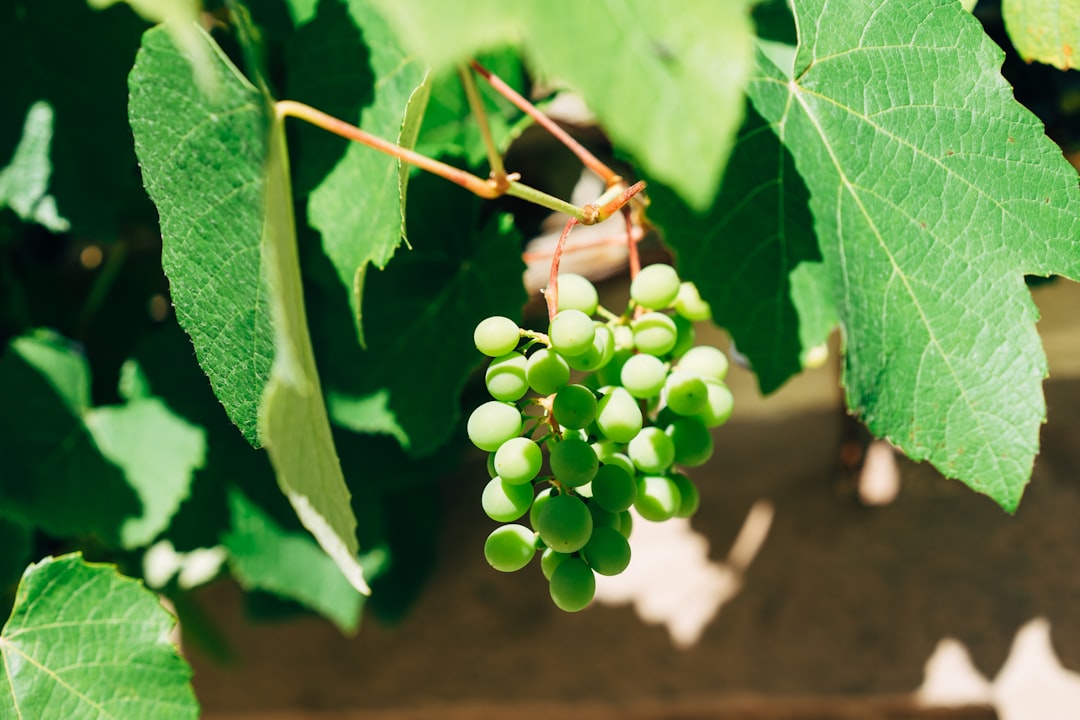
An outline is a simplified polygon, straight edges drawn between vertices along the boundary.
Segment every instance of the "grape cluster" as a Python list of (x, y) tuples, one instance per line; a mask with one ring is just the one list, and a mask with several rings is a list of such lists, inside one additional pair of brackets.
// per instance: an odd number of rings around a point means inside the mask
[[(732, 396), (724, 382), (729, 363), (718, 348), (694, 345), (694, 322), (710, 319), (710, 310), (692, 283), (682, 282), (671, 265), (655, 264), (642, 268), (631, 283), (628, 309), (618, 316), (599, 306), (596, 288), (580, 274), (559, 275), (557, 309), (546, 335), (523, 329), (505, 316), (488, 317), (475, 328), (475, 347), (492, 359), (485, 372), (486, 387), (493, 399), (477, 407), (466, 424), (469, 437), (477, 447), (489, 453), (489, 481), (482, 494), (485, 514), (503, 524), (489, 535), (483, 551), (494, 569), (509, 572), (524, 568), (538, 551), (555, 606), (572, 613), (589, 605), (595, 592), (595, 574), (619, 575), (630, 562), (631, 506), (649, 522), (690, 516), (699, 505), (696, 485), (679, 469), (704, 464), (714, 451), (710, 429), (726, 422), (732, 411)], [(516, 522), (527, 514), (530, 528)]]

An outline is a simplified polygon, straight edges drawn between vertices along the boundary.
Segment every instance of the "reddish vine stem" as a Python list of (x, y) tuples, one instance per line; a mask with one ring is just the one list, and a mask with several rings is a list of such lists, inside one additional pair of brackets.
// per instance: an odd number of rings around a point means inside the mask
[(628, 206), (623, 206), (622, 213), (625, 221), (627, 236), (628, 258), (629, 270), (631, 281), (635, 278), (640, 270), (640, 256), (638, 250), (637, 243), (634, 237), (634, 223)]
[(470, 66), (496, 90), (548, 131), (576, 155), (583, 164), (603, 179), (609, 188), (622, 183), (622, 178), (572, 137), (561, 127), (497, 76), (476, 61), (472, 60)]
[(546, 293), (546, 299), (549, 317), (549, 321), (553, 319), (557, 311), (558, 299), (558, 271), (563, 250), (569, 233), (578, 222), (577, 218), (570, 218), (556, 245), (552, 257), (548, 287)]

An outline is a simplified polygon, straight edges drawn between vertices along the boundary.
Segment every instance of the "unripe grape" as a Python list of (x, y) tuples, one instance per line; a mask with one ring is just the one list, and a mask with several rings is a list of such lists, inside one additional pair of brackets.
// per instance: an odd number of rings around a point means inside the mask
[(529, 510), (533, 500), (533, 487), (529, 484), (511, 484), (507, 483), (497, 476), (489, 481), (482, 494), (482, 506), (485, 512), (490, 518), (499, 522), (510, 522), (521, 517)]
[(620, 379), (622, 384), (630, 394), (637, 398), (647, 399), (657, 396), (663, 388), (668, 372), (664, 362), (652, 355), (644, 354), (637, 354), (628, 358), (622, 367)]
[(623, 467), (617, 464), (605, 463), (599, 469), (592, 482), (593, 500), (602, 507), (612, 512), (621, 512), (631, 507), (636, 496), (637, 487), (634, 477)]
[(510, 404), (493, 400), (482, 404), (473, 411), (467, 423), (467, 433), (470, 439), (479, 449), (491, 452), (495, 451), (506, 441), (520, 434), (522, 420), (520, 412), (516, 407)]
[(485, 384), (492, 397), (499, 401), (512, 402), (518, 400), (528, 392), (529, 385), (526, 379), (526, 372), (527, 360), (523, 354), (516, 352), (511, 352), (492, 360), (485, 372)]
[(646, 427), (628, 444), (627, 453), (638, 469), (644, 473), (661, 473), (667, 470), (674, 461), (675, 449), (672, 440), (659, 427)]
[(633, 331), (631, 327), (621, 324), (613, 326), (612, 330), (614, 338), (616, 352), (623, 351), (634, 351)]
[(673, 357), (677, 358), (681, 356), (693, 347), (696, 339), (696, 333), (693, 323), (680, 315), (676, 315), (671, 318), (676, 326), (677, 333), (676, 342), (670, 353)]
[(698, 415), (709, 429), (723, 424), (730, 418), (733, 408), (733, 397), (727, 386), (721, 382), (707, 382), (707, 402)]
[(548, 487), (537, 494), (529, 511), (529, 523), (534, 529), (538, 529), (539, 521), (539, 515), (543, 508), (550, 500), (553, 496), (552, 488)]
[(599, 301), (597, 291), (593, 283), (583, 276), (573, 273), (558, 274), (558, 288), (557, 311), (569, 309), (576, 309), (590, 316), (596, 313)]
[(549, 589), (551, 597), (556, 606), (567, 612), (577, 612), (588, 606), (595, 594), (595, 577), (592, 571), (584, 561), (579, 558), (570, 557), (558, 565), (553, 571), (550, 582)]
[(633, 527), (633, 514), (628, 510), (619, 513), (620, 524), (618, 529), (622, 535), (628, 539), (631, 535)]
[(730, 365), (727, 356), (717, 348), (709, 346), (695, 346), (686, 352), (678, 362), (677, 369), (707, 380), (723, 381)]
[(683, 466), (694, 467), (702, 465), (712, 456), (714, 449), (714, 442), (711, 434), (700, 417), (681, 417), (670, 424), (665, 431), (672, 441), (675, 449), (675, 463)]
[(540, 447), (528, 437), (515, 437), (502, 444), (494, 454), (493, 468), (498, 476), (502, 478), (504, 482), (511, 484), (521, 484), (528, 483), (535, 478), (541, 469), (543, 457)]
[(648, 309), (657, 310), (665, 308), (675, 301), (680, 289), (680, 280), (674, 268), (669, 265), (658, 263), (642, 268), (631, 283), (630, 290), (630, 296), (638, 304)]
[(558, 442), (551, 450), (549, 460), (552, 472), (557, 480), (572, 487), (576, 487), (591, 482), (598, 470), (599, 462), (594, 450), (586, 441), (576, 438), (569, 438)]
[(591, 514), (583, 501), (573, 495), (557, 495), (549, 498), (538, 513), (538, 524), (537, 529), (540, 537), (547, 546), (558, 552), (570, 553), (580, 550), (588, 540), (592, 532), (593, 523)]
[(541, 348), (532, 354), (528, 359), (526, 367), (526, 377), (530, 386), (538, 395), (547, 396), (555, 392), (569, 381), (570, 369), (565, 358), (554, 351), (547, 348)]
[(595, 333), (593, 341), (589, 349), (581, 355), (566, 358), (567, 362), (571, 368), (584, 372), (593, 372), (602, 368), (610, 362), (614, 355), (614, 337), (612, 331), (604, 324), (595, 324)]
[(593, 520), (593, 534), (595, 534), (596, 530), (603, 527), (617, 528), (619, 524), (619, 518), (618, 514), (607, 510), (594, 501), (591, 501), (586, 503)]
[(552, 349), (561, 354), (568, 357), (580, 355), (588, 351), (592, 345), (595, 334), (595, 327), (593, 322), (587, 315), (580, 311), (571, 309), (562, 311), (556, 314), (552, 320), (549, 329), (549, 337)]
[[(636, 468), (631, 460), (625, 453), (620, 451), (621, 446), (613, 443), (608, 443), (606, 447), (602, 447), (597, 453), (602, 464), (612, 464), (623, 469), (628, 475), (633, 476), (636, 472)], [(594, 450), (597, 450), (597, 445), (594, 443)]]
[(587, 427), (595, 419), (597, 411), (597, 401), (592, 391), (581, 385), (572, 384), (561, 388), (555, 396), (552, 406), (552, 410), (555, 420), (564, 427), (574, 429), (581, 429)]
[(535, 544), (534, 533), (520, 525), (512, 524), (502, 526), (494, 530), (488, 537), (484, 546), (484, 552), (486, 560), (494, 569), (504, 572), (513, 572), (521, 569), (526, 566), (535, 554)]
[(662, 356), (668, 353), (674, 348), (677, 338), (677, 329), (673, 320), (665, 314), (656, 312), (649, 312), (636, 319), (632, 324), (634, 342), (635, 346), (640, 352), (658, 356)]
[(546, 548), (541, 555), (541, 569), (544, 577), (550, 581), (552, 575), (555, 569), (567, 559), (572, 556), (569, 554), (556, 552), (550, 548)]
[(618, 575), (625, 570), (631, 560), (631, 550), (626, 538), (614, 527), (596, 527), (593, 532), (592, 536), (582, 551), (582, 556), (591, 568), (597, 573), (608, 576)]
[(479, 323), (474, 331), (474, 343), (480, 352), (491, 357), (498, 357), (515, 350), (520, 338), (520, 329), (514, 321), (502, 316), (492, 316)]
[(665, 384), (665, 397), (667, 405), (674, 412), (684, 416), (692, 415), (702, 411), (707, 403), (708, 395), (706, 383), (699, 377), (682, 371), (676, 370), (669, 375)]
[(681, 496), (677, 485), (669, 477), (661, 475), (647, 475), (639, 478), (637, 495), (634, 506), (640, 516), (649, 521), (658, 522), (666, 520), (674, 516), (681, 504)]
[(691, 479), (680, 473), (676, 473), (672, 475), (672, 480), (679, 489), (680, 497), (680, 503), (674, 517), (688, 518), (692, 516), (697, 510), (700, 504), (700, 496), (697, 487)]
[(691, 321), (698, 322), (710, 320), (712, 316), (709, 304), (701, 298), (695, 284), (691, 282), (682, 282), (677, 297), (674, 303), (674, 308), (679, 315)]
[(626, 443), (633, 439), (642, 429), (643, 417), (637, 403), (627, 390), (621, 387), (613, 387), (607, 393), (598, 404), (598, 413), (596, 423), (602, 433), (609, 439), (619, 443)]

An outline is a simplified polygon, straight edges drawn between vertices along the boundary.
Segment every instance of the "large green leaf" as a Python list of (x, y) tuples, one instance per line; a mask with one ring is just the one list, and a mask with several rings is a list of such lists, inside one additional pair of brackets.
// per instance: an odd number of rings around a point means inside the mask
[(1078, 67), (1077, 55), (1080, 51), (1080, 0), (1002, 0), (1001, 7), (1002, 14), (1008, 34), (1021, 57), (1028, 61), (1037, 61), (1053, 65), (1063, 70)]
[(518, 41), (533, 69), (543, 76), (565, 82), (581, 94), (617, 146), (631, 154), (651, 176), (675, 189), (692, 208), (705, 209), (712, 200), (742, 116), (744, 87), (752, 66), (752, 29), (747, 1), (681, 3), (677, 8), (652, 0), (582, 3), (571, 0), (523, 0), (516, 2), (461, 0), (440, 3), (437, 13), (424, 0), (379, 0), (403, 39), (435, 67), (444, 67), (510, 41)]
[(714, 321), (730, 331), (740, 353), (748, 357), (764, 393), (772, 391), (805, 366), (808, 351), (824, 342), (837, 321), (828, 278), (816, 240), (808, 207), (809, 195), (791, 157), (778, 138), (776, 128), (770, 128), (752, 108), (737, 139), (720, 194), (710, 212), (697, 214), (666, 187), (651, 183), (649, 217), (664, 229), (666, 242), (675, 250), (681, 275), (695, 283), (712, 308)]
[[(290, 98), (306, 102), (381, 137), (409, 148), (415, 143), (415, 128), (405, 126), (407, 106), (426, 76), (426, 65), (402, 49), (383, 19), (368, 0), (326, 0), (318, 5), (318, 12), (289, 39), (290, 72), (287, 89)], [(348, 143), (320, 129), (299, 127), (297, 166), (301, 192), (309, 190), (308, 223), (322, 234), (322, 243), (344, 287), (359, 330), (363, 282), (368, 264), (385, 267), (404, 237), (404, 186), (398, 159), (358, 143)], [(427, 88), (423, 86), (421, 96), (412, 112), (422, 114)]]
[(1003, 56), (972, 16), (951, 0), (798, 0), (794, 5), (800, 47), (790, 72), (759, 53), (760, 74), (751, 81), (750, 98), (790, 150), (809, 190), (818, 238), (843, 329), (846, 354), (844, 381), (849, 406), (877, 435), (887, 437), (915, 459), (928, 459), (944, 473), (993, 498), (1009, 511), (1016, 507), (1030, 473), (1045, 409), (1041, 386), (1047, 365), (1035, 327), (1037, 312), (1024, 283), (1024, 274), (1080, 276), (1080, 201), (1076, 173), (1044, 135), (1037, 119), (1013, 100), (1010, 88), (997, 72)]
[(44, 560), (28, 568), (22, 578), (12, 613), (0, 635), (0, 652), (4, 670), (0, 686), (0, 716), (7, 718), (78, 718), (88, 720), (176, 720), (199, 717), (199, 708), (190, 684), (191, 670), (168, 638), (175, 622), (155, 596), (136, 581), (118, 574), (114, 566), (85, 563), (77, 554)]
[(128, 548), (146, 545), (164, 529), (188, 492), (194, 471), (203, 464), (206, 451), (203, 430), (175, 416), (158, 398), (139, 398), (122, 405), (90, 407), (89, 370), (85, 360), (71, 345), (52, 333), (38, 332), (15, 339), (0, 360), (0, 406), (10, 410), (0, 417), (0, 452), (6, 467), (0, 478), (0, 512), (14, 520), (40, 527), (55, 535), (66, 536), (93, 533), (106, 542)]
[(131, 76), (131, 121), (147, 188), (160, 211), (164, 246), (163, 264), (169, 276), (178, 319), (189, 334), (216, 393), (246, 437), (267, 447), (280, 486), (302, 521), (358, 590), (368, 591), (357, 557), (356, 524), (332, 439), (310, 341), (301, 288), (284, 133), (281, 122), (273, 117), (268, 98), (249, 84), (206, 34), (202, 35), (213, 56), (217, 93), (206, 94), (194, 83), (189, 56), (178, 50), (162, 27), (148, 31)]

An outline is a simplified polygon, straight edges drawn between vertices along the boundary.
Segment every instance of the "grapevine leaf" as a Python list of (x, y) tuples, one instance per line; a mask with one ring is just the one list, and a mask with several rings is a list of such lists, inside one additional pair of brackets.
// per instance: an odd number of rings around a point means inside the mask
[(88, 720), (176, 720), (199, 717), (199, 708), (190, 684), (191, 670), (168, 638), (176, 620), (160, 605), (158, 598), (137, 581), (121, 576), (112, 565), (86, 563), (77, 554), (45, 559), (27, 568), (20, 583), (12, 613), (0, 635), (0, 651), (5, 669), (0, 684), (0, 716), (15, 718), (84, 718)]
[(54, 112), (48, 102), (40, 101), (30, 106), (19, 143), (15, 150), (10, 164), (0, 171), (0, 208), (8, 206), (23, 220), (36, 222), (55, 232), (62, 232), (70, 229), (70, 221), (59, 216), (55, 198), (47, 193), (52, 169), (49, 153), (53, 132)]
[(95, 237), (114, 237), (118, 218), (138, 192), (130, 132), (125, 121), (126, 94), (124, 81), (146, 24), (128, 8), (120, 6), (96, 13), (83, 2), (72, 3), (65, 0), (42, 0), (33, 2), (0, 2), (0, 67), (19, 70), (5, 73), (0, 81), (0, 92), (4, 99), (4, 110), (0, 115), (0, 163), (11, 158), (33, 109), (39, 122), (42, 105), (50, 108), (47, 185), (40, 197), (52, 198), (39, 220), (58, 230), (68, 223), (73, 231)]
[(1080, 205), (1076, 174), (1045, 135), (1038, 120), (1014, 101), (1010, 88), (998, 73), (1003, 54), (982, 31), (977, 21), (952, 0), (798, 0), (794, 5), (800, 45), (790, 75), (759, 53), (760, 75), (750, 82), (751, 100), (791, 152), (808, 188), (821, 250), (834, 290), (846, 347), (844, 378), (848, 405), (879, 436), (888, 438), (916, 460), (928, 459), (943, 472), (990, 496), (1007, 510), (1014, 511), (1029, 478), (1045, 408), (1041, 385), (1047, 366), (1034, 323), (1038, 315), (1024, 281), (1024, 274), (1080, 276)]
[[(320, 2), (317, 15), (297, 31), (290, 47), (291, 73), (288, 86), (289, 97), (312, 104), (373, 134), (410, 148), (415, 142), (415, 127), (405, 127), (406, 109), (422, 115), (427, 89), (414, 99), (413, 95), (426, 76), (426, 66), (399, 46), (385, 22), (368, 0), (350, 0), (347, 7), (336, 1)], [(366, 146), (328, 137), (325, 131), (310, 128), (302, 134), (297, 166), (303, 168), (311, 157), (312, 171), (301, 171), (302, 192), (310, 189), (308, 223), (322, 234), (322, 244), (348, 294), (359, 338), (363, 336), (359, 322), (363, 283), (369, 262), (382, 269), (391, 258), (404, 236), (405, 178), (398, 159)], [(317, 184), (312, 174), (326, 174)], [(336, 72), (325, 72), (330, 65)]]
[[(449, 439), (459, 412), (459, 398), (469, 374), (480, 360), (472, 343), (472, 330), (479, 321), (491, 314), (519, 315), (526, 299), (521, 280), (524, 268), (520, 255), (520, 240), (507, 215), (481, 219), (482, 201), (463, 190), (433, 176), (419, 175), (412, 181), (412, 191), (419, 200), (410, 205), (409, 222), (412, 249), (402, 253), (385, 270), (369, 275), (365, 290), (367, 348), (362, 353), (353, 341), (334, 333), (327, 323), (320, 334), (338, 356), (330, 365), (348, 368), (349, 377), (336, 377), (337, 387), (330, 395), (331, 411), (337, 423), (359, 432), (392, 434), (413, 457), (429, 454)], [(438, 348), (437, 362), (433, 362), (431, 354), (421, 348)], [(454, 225), (444, 224), (448, 217), (455, 217)], [(422, 379), (424, 392), (416, 391)]]
[(711, 304), (714, 321), (729, 330), (740, 352), (748, 357), (764, 393), (773, 391), (805, 365), (808, 351), (824, 342), (838, 320), (809, 211), (809, 194), (789, 154), (773, 131), (751, 107), (736, 142), (721, 190), (711, 211), (698, 215), (665, 186), (650, 183), (650, 218), (665, 230), (665, 241), (676, 251), (680, 275), (695, 282), (704, 299)]
[(331, 436), (309, 338), (301, 288), (283, 126), (271, 118), (268, 98), (251, 86), (206, 35), (202, 35), (214, 58), (215, 93), (207, 96), (194, 84), (188, 56), (177, 49), (162, 27), (148, 31), (131, 77), (131, 119), (147, 188), (160, 211), (163, 237), (163, 266), (169, 276), (178, 318), (193, 340), (199, 359), (223, 405), (247, 438), (266, 446), (280, 486), (301, 520), (358, 591), (368, 591), (357, 557), (356, 523)]
[(1007, 32), (1020, 56), (1027, 61), (1036, 61), (1052, 65), (1064, 71), (1077, 67), (1076, 53), (1080, 52), (1080, 0), (1003, 0), (1001, 11)]
[(203, 34), (204, 42), (213, 51), (216, 93), (209, 97), (195, 85), (188, 57), (179, 51), (163, 27), (148, 30), (130, 76), (130, 118), (146, 189), (158, 207), (162, 234), (162, 266), (170, 281), (170, 290), (178, 320), (192, 339), (197, 357), (231, 419), (250, 443), (258, 445), (257, 410), (269, 374), (274, 352), (268, 293), (260, 249), (265, 184), (264, 169), (269, 117), (266, 99), (240, 75), (212, 41)]
[[(423, 0), (381, 0), (381, 5), (405, 42), (439, 69), (516, 38), (533, 70), (566, 83), (583, 96), (617, 146), (633, 155), (650, 176), (674, 188), (694, 209), (705, 210), (713, 198), (735, 135), (741, 123), (745, 84), (753, 65), (752, 32), (747, 2), (698, 3), (692, 11), (674, 11), (665, 4), (651, 1), (578, 3), (571, 0), (526, 0), (514, 3), (466, 0), (443, 3), (435, 14)], [(642, 102), (641, 87), (653, 88), (658, 95)]]
[(221, 539), (229, 554), (232, 573), (245, 588), (263, 590), (294, 599), (330, 619), (345, 633), (353, 633), (358, 627), (363, 598), (345, 579), (334, 563), (308, 535), (288, 532), (237, 489), (229, 493), (231, 528)]
[(0, 361), (0, 407), (20, 407), (26, 415), (0, 417), (0, 451), (10, 471), (0, 479), (0, 507), (6, 515), (62, 536), (92, 533), (110, 543), (129, 549), (148, 543), (165, 528), (189, 490), (192, 475), (205, 459), (204, 432), (173, 414), (158, 398), (141, 398), (120, 406), (89, 407), (89, 372), (85, 359), (60, 337), (42, 331), (15, 339)]

